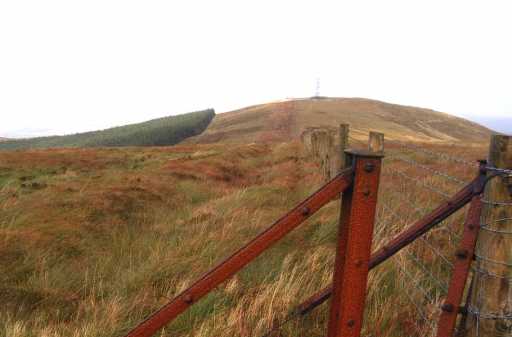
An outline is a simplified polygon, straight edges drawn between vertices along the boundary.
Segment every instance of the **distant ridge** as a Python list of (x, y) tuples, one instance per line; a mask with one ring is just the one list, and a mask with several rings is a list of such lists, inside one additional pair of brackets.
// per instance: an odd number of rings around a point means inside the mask
[(130, 146), (157, 146), (174, 145), (189, 137), (197, 135), (204, 131), (210, 123), (215, 115), (214, 109), (208, 109), (179, 115), (160, 118), (141, 123), (111, 128), (103, 130), (63, 136), (40, 137), (34, 138), (14, 140), (5, 140), (0, 143), (0, 150), (66, 147), (107, 147)]
[(267, 141), (277, 141), (281, 142), (299, 138), (301, 133), (309, 127), (324, 126), (335, 127), (341, 123), (346, 123), (350, 124), (352, 138), (366, 139), (369, 130), (384, 132), (387, 139), (394, 139), (407, 141), (452, 143), (461, 141), (473, 143), (486, 142), (492, 131), (486, 127), (459, 117), (429, 109), (387, 103), (380, 101), (362, 98), (347, 98), (323, 97), (296, 98), (256, 105), (216, 115), (209, 127), (200, 135), (189, 139), (185, 142), (194, 143), (237, 142), (241, 143)]
[(512, 117), (479, 117), (479, 121), (487, 126), (494, 129), (499, 132), (507, 134), (512, 134)]

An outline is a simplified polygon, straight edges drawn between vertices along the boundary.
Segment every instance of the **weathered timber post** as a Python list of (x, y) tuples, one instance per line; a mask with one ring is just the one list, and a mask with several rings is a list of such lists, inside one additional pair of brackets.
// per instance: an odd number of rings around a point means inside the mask
[(302, 143), (303, 143), (306, 153), (310, 154), (312, 151), (311, 133), (310, 130), (306, 129), (307, 130), (303, 131), (300, 137)]
[(319, 158), (323, 177), (325, 182), (330, 181), (330, 159), (332, 144), (332, 138), (329, 130), (325, 129), (326, 130), (319, 130), (315, 131), (313, 135), (316, 136), (312, 139), (316, 145), (316, 150), (318, 158)]
[(329, 145), (329, 134), (327, 130), (323, 129), (315, 129), (317, 130), (313, 130), (311, 137), (312, 145), (312, 154), (317, 157), (320, 158), (325, 155), (328, 151)]
[(384, 134), (382, 133), (372, 131), (369, 133), (368, 150), (371, 152), (379, 153), (383, 153), (384, 151)]
[(489, 337), (512, 336), (512, 177), (492, 168), (503, 169), (512, 169), (512, 136), (498, 135), (492, 135), (488, 159), (487, 175), (502, 174), (488, 182), (484, 194), (484, 208), (481, 221), (481, 225), (475, 257), (476, 261), (475, 276), (470, 302), (468, 306), (467, 337)]
[(302, 133), (300, 137), (302, 142), (304, 146), (304, 148), (307, 154), (314, 155), (313, 140), (313, 134), (316, 129), (317, 128), (311, 127), (307, 127)]
[(377, 199), (382, 155), (365, 151), (353, 151), (348, 153), (355, 169), (355, 176), (352, 188), (344, 192), (341, 205), (334, 273), (333, 278), (333, 287), (328, 330), (328, 337), (359, 337), (361, 332), (365, 303), (368, 272)]
[(306, 129), (301, 135), (301, 140), (307, 153), (310, 154), (317, 159), (320, 164), (323, 178), (325, 183), (339, 174), (343, 169), (347, 167), (347, 160), (344, 152), (348, 146), (348, 140), (349, 124), (340, 124), (337, 132), (332, 129), (324, 127), (314, 127)]
[(334, 178), (337, 175), (345, 168), (347, 167), (347, 160), (346, 156), (345, 151), (348, 147), (349, 125), (347, 124), (340, 124), (338, 130), (337, 134), (334, 135), (332, 142), (330, 158), (330, 179)]

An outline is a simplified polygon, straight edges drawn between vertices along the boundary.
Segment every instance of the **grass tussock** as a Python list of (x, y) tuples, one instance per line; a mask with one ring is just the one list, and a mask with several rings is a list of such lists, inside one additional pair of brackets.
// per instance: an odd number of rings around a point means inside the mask
[[(0, 300), (0, 337), (37, 336), (71, 336), (75, 337), (120, 336), (183, 290), (207, 269), (237, 249), (316, 189), (321, 183), (318, 166), (305, 156), (298, 143), (279, 144), (221, 145), (184, 145), (174, 147), (0, 152)], [(331, 282), (338, 214), (338, 203), (333, 201), (302, 226), (191, 308), (156, 336), (258, 336), (285, 319), (292, 308)], [(408, 269), (436, 301), (443, 298), (438, 286), (425, 278), (407, 255), (402, 254), (379, 267), (370, 276), (364, 336), (421, 336), (425, 331), (425, 323), (414, 314), (414, 307), (403, 294), (409, 285), (399, 268)], [(420, 215), (409, 203), (414, 202), (426, 212), (440, 202), (437, 196), (422, 193), (384, 169), (374, 243), (376, 249)], [(325, 336), (328, 306), (324, 305), (308, 315), (287, 323), (278, 336)], [(440, 264), (437, 256), (424, 245), (417, 244), (409, 251), (441, 278), (449, 275), (449, 269)], [(427, 239), (442, 251), (448, 251), (454, 244), (446, 231), (459, 229), (461, 214), (433, 232)], [(384, 165), (421, 177), (419, 170), (391, 160)], [(456, 188), (434, 177), (424, 176), (424, 181), (452, 193)], [(386, 206), (401, 213), (401, 219), (397, 220)], [(436, 305), (416, 298), (425, 309)]]

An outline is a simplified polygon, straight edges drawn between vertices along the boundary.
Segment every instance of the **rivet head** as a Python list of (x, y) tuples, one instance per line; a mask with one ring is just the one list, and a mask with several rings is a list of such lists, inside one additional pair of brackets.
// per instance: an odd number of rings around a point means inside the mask
[(367, 197), (369, 196), (371, 192), (370, 191), (369, 189), (365, 189), (363, 192), (363, 195)]
[(307, 207), (303, 207), (301, 211), (301, 214), (304, 216), (306, 216), (310, 214), (310, 209)]
[(372, 163), (366, 163), (364, 167), (364, 170), (369, 173), (373, 171), (375, 167), (376, 166)]
[(184, 301), (188, 304), (192, 303), (193, 302), (193, 298), (190, 294), (186, 294), (184, 297)]
[(459, 249), (455, 252), (455, 256), (460, 259), (466, 259), (468, 256), (468, 251), (465, 249)]
[(356, 260), (355, 261), (355, 265), (358, 267), (362, 266), (362, 261), (358, 259)]
[(349, 327), (353, 327), (355, 324), (355, 320), (352, 319), (348, 321), (347, 324)]
[(454, 305), (450, 303), (444, 303), (441, 307), (442, 310), (446, 312), (450, 312), (450, 313), (454, 311)]

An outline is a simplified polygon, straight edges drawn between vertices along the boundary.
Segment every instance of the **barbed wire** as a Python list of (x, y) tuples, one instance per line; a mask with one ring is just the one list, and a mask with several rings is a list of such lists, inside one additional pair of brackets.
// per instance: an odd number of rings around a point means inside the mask
[(409, 164), (409, 165), (418, 167), (427, 171), (429, 171), (436, 175), (444, 178), (448, 180), (456, 183), (460, 185), (465, 185), (470, 182), (468, 181), (464, 181), (460, 179), (445, 172), (441, 171), (420, 163), (414, 160), (409, 158), (405, 158), (397, 155), (387, 158), (392, 160), (395, 159)]
[(486, 199), (482, 199), (482, 202), (488, 205), (499, 206), (506, 206), (504, 207), (512, 206), (512, 202), (504, 201), (493, 201)]
[(468, 305), (468, 309), (467, 307), (468, 312), (480, 318), (494, 320), (512, 320), (512, 313), (508, 315), (500, 315), (492, 313), (483, 313), (478, 310), (478, 308), (476, 308), (470, 305)]
[[(422, 241), (425, 245), (427, 245), (432, 252), (437, 255), (447, 264), (452, 268), (453, 268), (453, 263), (451, 263), (447, 257), (443, 254), (434, 246), (422, 235), (418, 239)], [(385, 204), (383, 204), (383, 207), (387, 209), (394, 218), (402, 220), (399, 215), (395, 212), (388, 206)]]
[(496, 174), (506, 176), (512, 176), (512, 170), (510, 169), (497, 168), (492, 166), (485, 166), (486, 170), (494, 172), (496, 172)]
[[(507, 235), (512, 234), (512, 231), (507, 231), (499, 230), (492, 228), (490, 228), (489, 223), (483, 222), (482, 222), (480, 226), (480, 229), (486, 231), (498, 234), (502, 234)], [(506, 217), (508, 218), (504, 218), (493, 220), (492, 223), (497, 223), (501, 222), (512, 221), (512, 217)]]
[(465, 159), (458, 157), (446, 154), (447, 153), (437, 152), (431, 151), (418, 146), (402, 143), (402, 142), (394, 140), (395, 141), (388, 141), (388, 142), (397, 144), (401, 146), (410, 150), (420, 152), (434, 157), (441, 158), (464, 165), (470, 167), (475, 167), (479, 165), (475, 162), (471, 162)]
[[(433, 304), (437, 302), (437, 290), (445, 294), (448, 292), (448, 284), (443, 280), (424, 263), (413, 251), (403, 250), (404, 255), (410, 263), (416, 266), (415, 271), (421, 273), (414, 276), (403, 266), (397, 260), (396, 264), (401, 274), (409, 280), (407, 289), (404, 293), (413, 306), (424, 323), (424, 328), (436, 329), (436, 324), (429, 318), (429, 314), (421, 306), (421, 301), (415, 300), (409, 291), (420, 292), (425, 300)], [(424, 164), (411, 158), (406, 157), (408, 153), (402, 151), (402, 155), (395, 155), (385, 158), (385, 162), (394, 161), (400, 161), (429, 172), (459, 185), (467, 185), (467, 181), (443, 171)], [(444, 198), (451, 198), (450, 194), (420, 178), (416, 177), (394, 167), (386, 165), (382, 172), (391, 176), (399, 176)], [(443, 153), (438, 153), (418, 147), (397, 142), (402, 147), (409, 150), (423, 153), (435, 158), (439, 158), (474, 168), (478, 164)], [(382, 215), (376, 218), (377, 230), (375, 236), (381, 235), (387, 225), (394, 221), (406, 222), (403, 216), (398, 214), (386, 203), (381, 204), (389, 217), (384, 220)], [(393, 197), (400, 201), (399, 204), (406, 205), (412, 211), (423, 217), (429, 210), (408, 199), (405, 194), (396, 191), (392, 188), (388, 188), (385, 192), (390, 192)], [(300, 312), (296, 310), (291, 312), (264, 334), (260, 337), (270, 337), (285, 325), (301, 316)], [(445, 263), (453, 269), (453, 263), (443, 254), (441, 250), (431, 243), (423, 234), (418, 240), (429, 249)], [(512, 176), (512, 170), (499, 169), (488, 167), (486, 169), (505, 176)], [(447, 226), (441, 226), (456, 238), (460, 240), (460, 236)], [(350, 141), (356, 144), (367, 145), (364, 141), (349, 136)], [(493, 229), (486, 225), (481, 225), (483, 229), (498, 233), (502, 231)], [(504, 205), (512, 205), (508, 202), (487, 201), (488, 203)], [(512, 317), (486, 314), (488, 317), (512, 319)], [(501, 263), (485, 257), (476, 256), (477, 259), (485, 260), (495, 263)], [(474, 268), (475, 272), (492, 276), (489, 272)], [(433, 288), (429, 290), (422, 286), (422, 282)], [(502, 263), (508, 266), (512, 267), (512, 264)], [(472, 308), (468, 308), (468, 312), (472, 312)], [(506, 217), (503, 221), (512, 219)], [(479, 315), (483, 317), (481, 313), (475, 311)], [(511, 235), (512, 232), (504, 232)], [(429, 282), (420, 280), (431, 280)], [(436, 293), (432, 294), (435, 288)]]
[(452, 196), (447, 193), (435, 187), (408, 175), (402, 171), (394, 169), (387, 167), (386, 169), (394, 173), (403, 177), (408, 180), (412, 181), (441, 196), (446, 199), (450, 198)]
[[(404, 220), (403, 219), (399, 214), (392, 209), (389, 205), (385, 203), (381, 203), (382, 207), (383, 207), (396, 219), (400, 221)], [(444, 225), (441, 225), (437, 227), (440, 228), (445, 229), (458, 239), (460, 239), (460, 236), (451, 230), (448, 226)], [(420, 238), (423, 238), (423, 236), (420, 236)]]
[[(421, 208), (416, 204), (410, 200), (406, 198), (405, 194), (396, 192), (391, 189), (387, 189), (386, 192), (391, 194), (401, 200), (403, 204), (407, 204), (410, 207), (419, 215), (422, 217), (429, 213), (430, 210), (428, 210), (425, 208)], [(460, 240), (460, 235), (455, 232), (451, 229), (450, 229), (448, 225), (444, 226), (442, 224), (439, 228), (445, 229), (453, 236), (458, 240)]]
[(486, 270), (481, 269), (477, 267), (472, 267), (472, 270), (476, 273), (486, 276), (490, 276), (491, 277), (509, 281), (510, 284), (512, 284), (512, 277), (500, 275), (490, 272)]
[(504, 261), (498, 261), (475, 253), (475, 257), (477, 260), (481, 260), (486, 262), (488, 263), (502, 265), (508, 267), (512, 267), (512, 263), (502, 262)]

